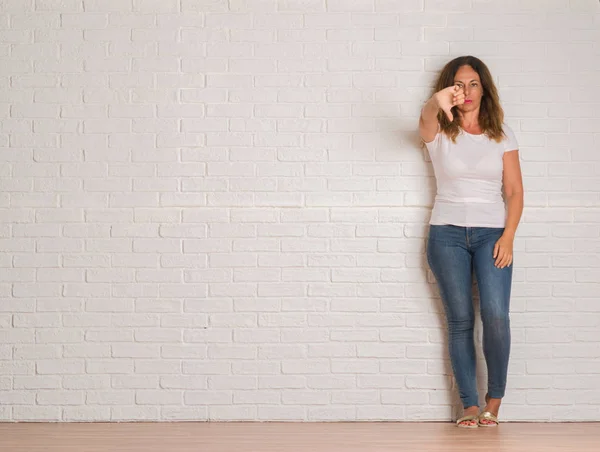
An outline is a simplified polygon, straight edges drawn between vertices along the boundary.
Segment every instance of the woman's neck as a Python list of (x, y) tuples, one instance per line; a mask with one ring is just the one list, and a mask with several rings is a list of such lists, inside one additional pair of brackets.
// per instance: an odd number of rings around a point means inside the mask
[(459, 113), (460, 122), (462, 129), (479, 129), (479, 120), (478, 122), (479, 114), (479, 109), (464, 113)]

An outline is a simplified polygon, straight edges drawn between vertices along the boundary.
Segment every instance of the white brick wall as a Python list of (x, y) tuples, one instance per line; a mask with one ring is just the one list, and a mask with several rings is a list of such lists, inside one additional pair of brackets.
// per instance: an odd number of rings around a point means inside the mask
[(446, 61), (461, 54), (474, 54), (490, 64), (508, 117), (520, 141), (527, 202), (517, 240), (512, 308), (513, 351), (502, 417), (508, 420), (600, 420), (600, 7), (597, 0), (409, 0), (0, 0), (0, 421), (238, 420), (448, 420), (458, 399), (452, 389), (439, 298), (424, 258), (426, 226), (434, 188), (431, 166), (418, 146), (417, 117), (437, 72)]

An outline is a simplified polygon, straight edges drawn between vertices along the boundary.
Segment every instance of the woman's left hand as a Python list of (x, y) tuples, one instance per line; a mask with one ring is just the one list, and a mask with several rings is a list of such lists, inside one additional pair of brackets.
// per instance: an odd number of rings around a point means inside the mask
[(499, 240), (495, 244), (493, 253), (493, 257), (495, 261), (494, 265), (499, 268), (504, 268), (512, 264), (513, 256), (513, 244), (514, 238), (510, 236), (506, 235), (502, 235)]

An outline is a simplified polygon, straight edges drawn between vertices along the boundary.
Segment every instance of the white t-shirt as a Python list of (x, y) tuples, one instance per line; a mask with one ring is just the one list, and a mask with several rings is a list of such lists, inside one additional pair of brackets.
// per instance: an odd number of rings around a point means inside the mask
[(500, 144), (484, 135), (472, 135), (461, 128), (455, 144), (443, 133), (439, 131), (431, 142), (425, 143), (431, 158), (437, 183), (437, 192), (429, 224), (439, 225), (446, 224), (469, 227), (505, 227), (506, 208), (502, 195), (503, 153), (518, 149), (518, 144), (513, 131), (508, 125), (502, 124), (506, 136)]

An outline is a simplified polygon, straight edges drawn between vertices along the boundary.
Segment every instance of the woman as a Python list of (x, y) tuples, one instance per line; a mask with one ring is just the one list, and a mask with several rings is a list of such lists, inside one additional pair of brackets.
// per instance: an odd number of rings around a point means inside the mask
[[(513, 268), (513, 242), (523, 207), (523, 190), (517, 143), (514, 133), (505, 123), (496, 88), (489, 70), (481, 60), (471, 56), (463, 56), (450, 61), (443, 69), (436, 84), (435, 93), (423, 107), (419, 123), (420, 135), (429, 151), (437, 182), (437, 193), (431, 217), (427, 248), (427, 259), (440, 291), (448, 326), (450, 359), (465, 414), (456, 422), (459, 427), (497, 426), (500, 403), (505, 391), (510, 348), (509, 303)], [(477, 281), (483, 330), (483, 349), (488, 371), (488, 389), (485, 409), (479, 413), (476, 373), (476, 357), (473, 334), (474, 312), (471, 294), (473, 272)]]

